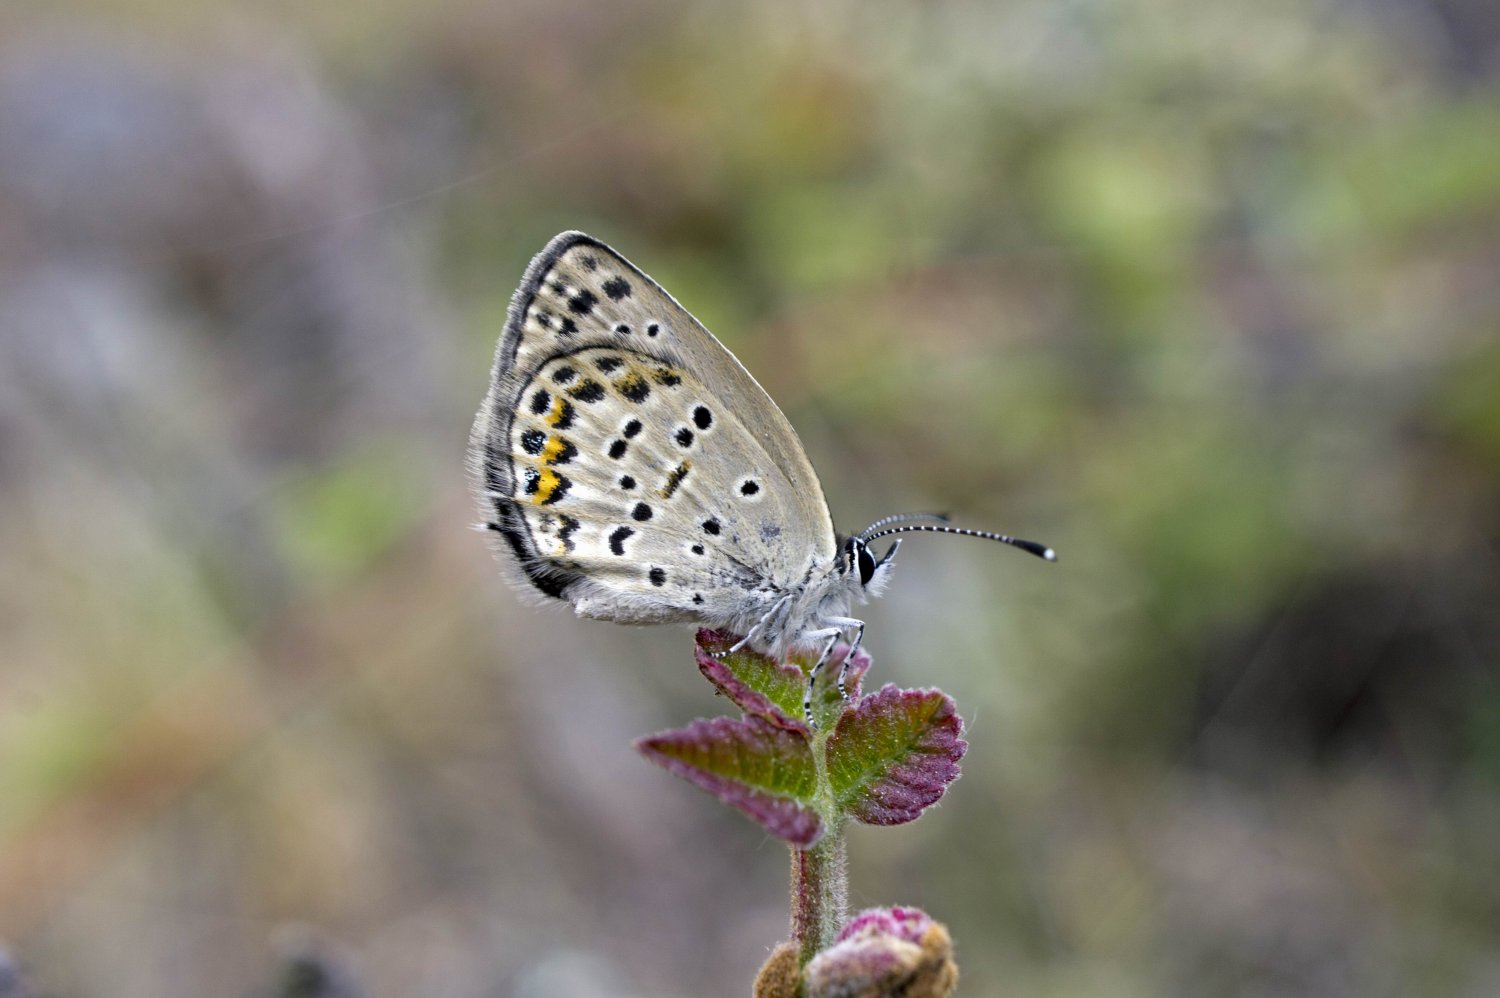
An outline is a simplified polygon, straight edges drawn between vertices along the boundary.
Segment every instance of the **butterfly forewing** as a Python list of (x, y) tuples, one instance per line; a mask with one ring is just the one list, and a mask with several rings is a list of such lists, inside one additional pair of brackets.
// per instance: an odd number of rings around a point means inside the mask
[(746, 590), (785, 588), (814, 565), (830, 565), (836, 541), (820, 486), (786, 418), (732, 355), (662, 289), (607, 247), (579, 233), (559, 235), (533, 262), (511, 308), (485, 405), (475, 425), (472, 453), (486, 515), (534, 589), (571, 602), (584, 614), (629, 622), (725, 619), (744, 603)]

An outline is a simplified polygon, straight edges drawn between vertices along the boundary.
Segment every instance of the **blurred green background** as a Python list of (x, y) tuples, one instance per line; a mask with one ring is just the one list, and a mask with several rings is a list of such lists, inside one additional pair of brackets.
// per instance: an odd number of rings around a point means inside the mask
[(694, 669), (686, 630), (622, 628), (523, 607), (499, 579), (468, 498), (463, 453), (509, 296), (529, 258), (558, 230), (579, 227), (612, 243), (671, 290), (735, 351), (797, 425), (844, 530), (897, 510), (928, 509), (1054, 544), (1060, 565), (946, 537), (911, 540), (886, 598), (867, 609), (876, 680), (943, 687), (970, 723), (964, 780), (920, 823), (852, 834), (854, 904), (917, 903), (951, 926), (971, 996), (1493, 996), (1500, 988), (1500, 13), (1489, 0), (1055, 0), (721, 4), (64, 2), (14, 0), (0, 11), (0, 941), (45, 996), (264, 995), (286, 953), (316, 944), (375, 996), (738, 996), (785, 927), (785, 850), (750, 824), (634, 756), (631, 737), (724, 710)]

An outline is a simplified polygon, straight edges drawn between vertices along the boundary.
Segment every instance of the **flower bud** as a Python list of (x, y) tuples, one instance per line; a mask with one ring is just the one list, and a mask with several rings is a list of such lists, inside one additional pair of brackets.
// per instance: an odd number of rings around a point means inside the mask
[(772, 953), (757, 975), (753, 992), (754, 998), (797, 998), (801, 981), (798, 946), (789, 942), (782, 942)]
[(806, 966), (804, 976), (807, 998), (884, 998), (898, 994), (906, 998), (944, 998), (952, 993), (959, 975), (953, 959), (951, 939), (946, 929), (919, 909), (903, 907), (865, 910), (849, 922), (833, 945), (817, 954)]

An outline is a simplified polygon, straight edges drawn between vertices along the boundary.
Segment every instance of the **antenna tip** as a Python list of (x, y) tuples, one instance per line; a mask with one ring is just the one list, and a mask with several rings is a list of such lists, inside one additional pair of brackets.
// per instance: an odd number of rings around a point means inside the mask
[(1013, 539), (1011, 543), (1036, 556), (1050, 562), (1057, 562), (1056, 552), (1051, 548), (1037, 542), (1018, 539)]

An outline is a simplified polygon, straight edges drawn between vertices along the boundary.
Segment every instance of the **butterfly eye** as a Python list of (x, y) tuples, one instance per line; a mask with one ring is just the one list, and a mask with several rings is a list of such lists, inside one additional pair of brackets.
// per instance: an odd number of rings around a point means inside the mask
[(877, 566), (874, 558), (864, 544), (851, 545), (851, 556), (857, 565), (862, 585), (868, 585), (876, 570)]

